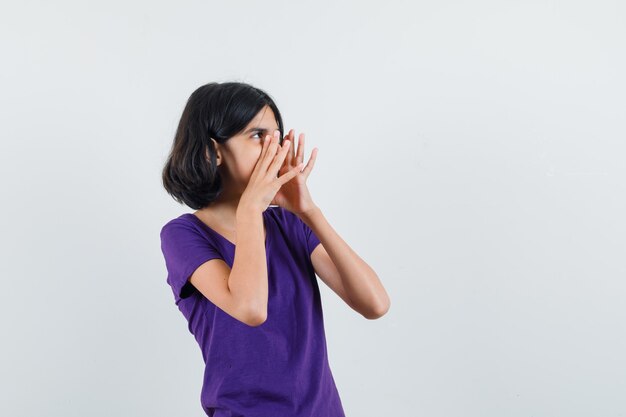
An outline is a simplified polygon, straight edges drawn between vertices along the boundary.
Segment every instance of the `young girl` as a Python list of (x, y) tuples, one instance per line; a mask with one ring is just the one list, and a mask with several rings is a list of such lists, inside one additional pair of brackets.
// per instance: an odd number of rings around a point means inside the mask
[(317, 147), (304, 168), (304, 135), (300, 133), (297, 153), (292, 144), (295, 135), (293, 128), (283, 140), (283, 122), (278, 108), (266, 92), (244, 83), (208, 83), (194, 91), (184, 109), (162, 177), (164, 187), (175, 200), (197, 211), (179, 216), (166, 223), (160, 231), (161, 246), (175, 303), (188, 321), (188, 328), (200, 346), (205, 364), (204, 379), (200, 397), (202, 407), (208, 416), (283, 417), (343, 417), (344, 412), (328, 361), (321, 300), (315, 273), (353, 309), (369, 319), (381, 317), (389, 308), (389, 298), (376, 274), (337, 234), (314, 203), (305, 183), (313, 168)]

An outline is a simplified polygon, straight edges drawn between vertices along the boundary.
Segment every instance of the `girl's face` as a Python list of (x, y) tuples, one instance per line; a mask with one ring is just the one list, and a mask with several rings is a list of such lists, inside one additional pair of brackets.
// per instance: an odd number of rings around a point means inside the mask
[(228, 190), (240, 195), (245, 189), (248, 183), (254, 168), (261, 154), (263, 144), (267, 135), (273, 135), (275, 130), (278, 130), (278, 125), (273, 112), (269, 106), (265, 106), (242, 131), (242, 132), (232, 137), (222, 144), (215, 142), (218, 161), (218, 169), (223, 180), (224, 190)]

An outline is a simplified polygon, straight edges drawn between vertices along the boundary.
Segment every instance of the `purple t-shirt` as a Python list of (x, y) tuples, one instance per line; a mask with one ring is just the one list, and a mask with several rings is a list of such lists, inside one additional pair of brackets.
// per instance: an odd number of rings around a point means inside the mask
[(173, 291), (175, 303), (188, 321), (188, 328), (200, 346), (205, 365), (204, 379), (200, 397), (202, 407), (209, 417), (297, 417), (302, 416), (345, 417), (342, 405), (328, 361), (321, 300), (316, 276), (309, 256), (320, 241), (310, 228), (295, 214), (279, 206), (271, 206), (263, 212), (266, 235), (265, 245), (267, 258), (268, 284), (268, 319), (258, 327), (249, 326), (232, 317), (203, 296), (188, 280), (197, 267), (210, 259), (221, 258), (232, 268), (235, 246), (191, 213), (185, 213), (164, 225), (160, 233), (162, 250), (168, 272), (167, 281)]

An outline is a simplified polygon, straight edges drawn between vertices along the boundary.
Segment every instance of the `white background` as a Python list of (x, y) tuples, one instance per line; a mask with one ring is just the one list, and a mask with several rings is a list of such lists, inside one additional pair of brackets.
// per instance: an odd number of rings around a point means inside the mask
[(626, 265), (626, 141), (626, 8), (622, 1), (318, 1), (303, 2), (27, 1), (4, 3), (0, 12), (2, 70), (0, 74), (0, 211), (0, 327), (0, 416), (204, 416), (199, 400), (203, 371), (201, 352), (172, 300), (158, 234), (165, 221), (191, 210), (172, 201), (160, 184), (160, 174), (185, 102), (195, 88), (212, 81), (244, 81), (264, 89), (276, 100), (287, 126), (307, 135), (307, 161), (313, 147), (320, 148), (315, 168), (309, 179), (310, 192), (337, 232), (377, 271), (393, 302), (387, 316), (371, 322), (350, 309), (321, 282), (330, 364), (348, 417), (399, 416), (459, 417), (480, 416), (626, 416)]

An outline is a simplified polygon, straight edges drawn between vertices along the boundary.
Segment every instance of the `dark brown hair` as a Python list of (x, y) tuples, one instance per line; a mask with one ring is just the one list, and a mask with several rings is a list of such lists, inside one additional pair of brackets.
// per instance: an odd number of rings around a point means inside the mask
[[(242, 82), (226, 82), (222, 83), (212, 82), (198, 88), (191, 94), (183, 111), (170, 152), (162, 172), (162, 183), (167, 192), (178, 202), (196, 210), (206, 207), (222, 193), (222, 183), (217, 167), (215, 148), (212, 139), (221, 144), (242, 131), (265, 105), (269, 106), (274, 113), (280, 132), (281, 142), (284, 134), (282, 118), (278, 109), (272, 98), (262, 90)], [(209, 159), (205, 158), (208, 153)]]

